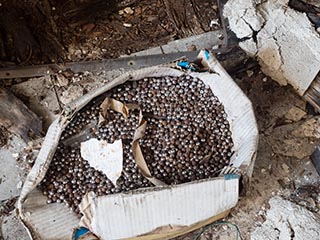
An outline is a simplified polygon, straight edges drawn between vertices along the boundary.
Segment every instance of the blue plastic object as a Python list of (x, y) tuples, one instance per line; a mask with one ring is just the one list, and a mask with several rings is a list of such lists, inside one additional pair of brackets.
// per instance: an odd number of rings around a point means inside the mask
[(82, 236), (89, 232), (89, 231), (88, 229), (84, 227), (81, 227), (75, 230), (75, 231), (73, 240), (77, 240)]
[(224, 175), (225, 180), (237, 179), (240, 177), (236, 174), (226, 174), (228, 175)]
[(191, 64), (187, 61), (181, 61), (177, 63), (177, 66), (185, 69), (189, 69), (193, 71), (196, 71), (196, 68), (194, 66), (190, 65)]
[(209, 60), (210, 58), (210, 54), (208, 50), (205, 50), (205, 54), (206, 60)]

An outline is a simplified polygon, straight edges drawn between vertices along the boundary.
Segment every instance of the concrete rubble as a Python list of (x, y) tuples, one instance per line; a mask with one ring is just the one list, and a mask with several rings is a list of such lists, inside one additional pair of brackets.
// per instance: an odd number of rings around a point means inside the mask
[(299, 159), (303, 159), (309, 156), (313, 152), (314, 148), (313, 146), (309, 144), (308, 139), (303, 139), (292, 138), (288, 139), (283, 139), (281, 142), (280, 140), (278, 146), (273, 146), (274, 152), (283, 156), (289, 157), (293, 157)]
[(0, 148), (0, 161), (2, 166), (6, 166), (0, 168), (0, 201), (4, 201), (13, 197), (19, 196), (22, 186), (23, 180), (23, 170), (17, 166), (17, 160), (19, 156), (19, 153), (23, 152), (24, 147), (26, 147), (26, 143), (19, 137), (15, 136), (12, 136), (7, 145), (7, 146)]
[(290, 108), (288, 112), (286, 113), (285, 118), (288, 120), (295, 122), (299, 121), (304, 117), (308, 114), (307, 113), (301, 109), (295, 106), (291, 108)]
[(319, 216), (296, 204), (289, 201), (283, 199), (277, 196), (270, 199), (269, 203), (271, 208), (267, 211), (266, 220), (261, 226), (256, 228), (251, 234), (251, 240), (272, 240), (277, 239), (281, 240), (296, 239), (320, 239), (320, 220)]
[[(30, 238), (25, 228), (19, 219), (15, 212), (11, 212), (10, 214), (3, 217), (2, 222), (1, 230), (0, 235), (0, 240), (2, 236), (3, 239), (9, 239), (30, 240)], [(13, 230), (14, 228), (14, 232)]]
[(302, 123), (298, 128), (293, 131), (293, 135), (297, 137), (303, 137), (320, 138), (320, 116), (315, 116), (311, 118)]
[(229, 21), (230, 28), (241, 41), (239, 46), (252, 56), (256, 56), (264, 73), (272, 78), (281, 85), (291, 84), (297, 91), (301, 95), (305, 92), (319, 71), (320, 69), (320, 36), (305, 14), (296, 11), (288, 6), (289, 0), (250, 0), (244, 1), (230, 0), (225, 4), (224, 15)]
[(24, 102), (29, 102), (28, 107), (36, 114), (42, 119), (43, 127), (45, 130), (56, 117), (57, 110), (59, 112), (59, 107), (55, 93), (49, 76), (47, 76), (40, 79), (38, 78), (33, 78), (21, 83), (15, 85), (11, 87), (11, 91), (17, 96), (18, 96), (22, 99), (28, 99)]

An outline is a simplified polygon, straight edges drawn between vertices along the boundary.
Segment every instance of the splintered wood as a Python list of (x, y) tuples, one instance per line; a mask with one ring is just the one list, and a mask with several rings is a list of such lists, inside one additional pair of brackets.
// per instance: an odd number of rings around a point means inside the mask
[(218, 6), (216, 0), (209, 0), (205, 1), (201, 0), (187, 0), (181, 1), (167, 0), (163, 0), (168, 15), (172, 21), (180, 37), (187, 37), (192, 35), (196, 35), (212, 30), (212, 24), (210, 24), (212, 20), (218, 20)]
[(320, 112), (320, 71), (317, 76), (309, 87), (305, 94), (304, 93), (304, 98), (314, 107)]
[(1, 144), (4, 144), (6, 142), (4, 137), (9, 135), (5, 133), (11, 132), (20, 135), (25, 141), (29, 141), (30, 137), (34, 135), (40, 136), (40, 133), (42, 129), (42, 125), (40, 120), (32, 111), (28, 109), (22, 101), (17, 98), (10, 92), (4, 88), (0, 88), (0, 126), (2, 130), (0, 134), (1, 136)]
[(18, 64), (23, 65), (89, 60), (94, 60), (108, 58), (116, 58), (150, 48), (164, 45), (171, 41), (214, 30), (220, 29), (216, 0), (200, 0), (176, 1), (168, 0), (116, 1), (95, 0), (87, 1), (63, 1), (53, 0), (37, 1), (33, 0), (21, 1), (14, 0), (3, 2), (0, 9), (0, 66), (6, 67)]

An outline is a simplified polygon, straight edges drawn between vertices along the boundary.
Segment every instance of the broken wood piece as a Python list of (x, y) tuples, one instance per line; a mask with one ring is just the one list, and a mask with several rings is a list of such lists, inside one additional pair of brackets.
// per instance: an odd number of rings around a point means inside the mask
[(168, 0), (163, 0), (166, 10), (167, 14), (173, 23), (180, 37), (188, 37), (192, 35), (197, 35), (205, 32), (210, 31), (210, 24), (213, 19), (219, 19), (218, 13), (214, 10), (213, 5), (217, 10), (217, 5), (215, 1), (191, 0), (180, 1)]
[(20, 135), (24, 141), (28, 142), (32, 136), (36, 135), (40, 137), (40, 133), (42, 130), (42, 123), (38, 116), (34, 113), (20, 100), (7, 90), (3, 88), (0, 88), (0, 125), (6, 128), (9, 132)]
[(320, 175), (320, 146), (317, 146), (316, 150), (315, 150), (311, 156), (311, 159), (314, 166), (319, 175)]
[(317, 76), (313, 81), (304, 95), (304, 97), (319, 113), (320, 111), (320, 71)]

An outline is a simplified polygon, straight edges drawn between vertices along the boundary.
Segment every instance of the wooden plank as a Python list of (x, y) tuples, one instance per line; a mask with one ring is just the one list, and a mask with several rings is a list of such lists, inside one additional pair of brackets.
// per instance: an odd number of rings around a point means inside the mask
[(317, 76), (313, 81), (312, 83), (304, 95), (304, 97), (319, 113), (320, 111), (320, 71)]
[(211, 20), (219, 18), (217, 11), (214, 10), (214, 8), (218, 9), (216, 1), (212, 0), (183, 0), (179, 1), (171, 0), (163, 0), (164, 6), (165, 4), (167, 14), (173, 22), (176, 29), (180, 37), (188, 37), (192, 35), (200, 34), (211, 30), (210, 25)]
[(40, 136), (40, 133), (42, 129), (42, 124), (39, 118), (30, 110), (26, 106), (22, 101), (17, 98), (10, 92), (4, 88), (0, 88), (0, 125), (8, 130), (8, 131), (19, 135), (27, 142), (29, 141), (31, 136), (34, 135)]

